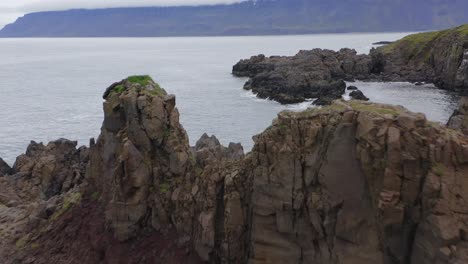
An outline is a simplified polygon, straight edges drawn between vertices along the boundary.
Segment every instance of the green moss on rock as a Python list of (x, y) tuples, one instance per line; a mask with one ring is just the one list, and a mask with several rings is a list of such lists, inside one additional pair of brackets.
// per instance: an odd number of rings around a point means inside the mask
[(146, 86), (147, 85), (151, 82), (155, 83), (149, 75), (136, 75), (134, 76), (130, 76), (126, 79), (131, 83), (133, 83), (138, 84), (142, 86)]
[(374, 113), (382, 115), (392, 115), (394, 116), (400, 114), (396, 109), (391, 109), (393, 108), (382, 106), (384, 105), (369, 104), (363, 103), (356, 101), (351, 101), (347, 104), (357, 111)]
[(125, 87), (121, 84), (116, 86), (115, 86), (113, 90), (114, 92), (119, 93), (123, 93), (121, 92), (125, 91)]
[(437, 31), (426, 32), (409, 35), (400, 40), (380, 48), (383, 53), (388, 54), (393, 52), (398, 49), (402, 49), (406, 53), (411, 55), (411, 57), (417, 57), (428, 58), (427, 54), (429, 54), (434, 42), (442, 38), (449, 37), (453, 37), (453, 39), (468, 38), (468, 24), (454, 28), (445, 30)]
[(73, 193), (67, 196), (65, 196), (62, 207), (58, 210), (51, 216), (51, 220), (56, 220), (65, 213), (72, 207), (81, 203), (82, 196), (81, 193), (77, 192), (78, 193)]

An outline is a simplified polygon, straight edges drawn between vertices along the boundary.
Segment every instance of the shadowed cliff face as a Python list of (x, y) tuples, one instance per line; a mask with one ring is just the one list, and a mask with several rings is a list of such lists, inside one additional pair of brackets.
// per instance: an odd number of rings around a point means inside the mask
[[(466, 241), (468, 170), (468, 138), (460, 132), (427, 121), (424, 115), (411, 113), (400, 107), (352, 101), (347, 103), (339, 101), (328, 107), (308, 110), (300, 113), (282, 112), (269, 128), (255, 138), (255, 148), (244, 157), (241, 145), (221, 146), (215, 137), (203, 136), (193, 149), (189, 146), (186, 134), (179, 122), (174, 96), (167, 95), (157, 84), (145, 77), (126, 79), (109, 87), (105, 94), (103, 126), (99, 138), (87, 149), (77, 150), (83, 158), (64, 161), (58, 158), (69, 148), (50, 148), (37, 152), (31, 146), (27, 154), (35, 165), (46, 156), (54, 156), (58, 167), (64, 162), (76, 162), (79, 168), (87, 167), (86, 175), (70, 185), (62, 183), (60, 173), (21, 174), (17, 162), (11, 174), (0, 177), (0, 260), (5, 263), (75, 263), (77, 259), (91, 263), (151, 263), (162, 261), (169, 263), (380, 263), (463, 263), (468, 261), (468, 245)], [(48, 182), (41, 177), (53, 178), (62, 188), (48, 195)], [(38, 193), (23, 193), (35, 185)], [(13, 226), (17, 232), (8, 232)]]

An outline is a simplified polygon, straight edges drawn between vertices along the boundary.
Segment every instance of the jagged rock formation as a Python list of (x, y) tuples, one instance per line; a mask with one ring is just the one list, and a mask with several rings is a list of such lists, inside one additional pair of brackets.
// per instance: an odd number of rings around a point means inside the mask
[(453, 114), (450, 118), (448, 124), (449, 128), (461, 131), (465, 134), (468, 135), (468, 97), (462, 97), (459, 103), (459, 107)]
[(284, 104), (303, 102), (307, 99), (318, 98), (322, 100), (326, 98), (330, 101), (341, 98), (345, 91), (346, 87), (344, 80), (352, 80), (355, 78), (364, 78), (370, 74), (373, 70), (372, 62), (370, 57), (365, 55), (357, 55), (355, 50), (347, 49), (343, 49), (338, 52), (327, 50), (316, 49), (309, 51), (301, 51), (293, 57), (283, 57), (273, 56), (268, 58), (263, 55), (254, 56), (247, 60), (242, 60), (233, 67), (233, 75), (243, 77), (250, 77), (250, 80), (245, 84), (244, 89), (253, 91), (258, 97), (277, 101)]
[[(88, 161), (87, 148), (76, 149), (77, 142), (61, 139), (50, 143), (46, 146), (33, 142), (29, 145), (25, 154), (18, 157), (9, 175), (0, 178), (0, 262), (7, 263), (28, 262), (27, 259), (33, 257), (20, 250), (23, 246), (49, 228), (53, 227), (52, 221), (60, 217), (70, 205), (78, 201), (81, 197), (75, 194), (84, 180), (85, 168)], [(40, 225), (42, 230), (36, 231)]]
[(457, 91), (463, 94), (468, 91), (468, 24), (453, 29), (410, 35), (401, 40), (376, 49), (372, 49), (369, 55), (357, 55), (355, 50), (343, 49), (338, 52), (327, 50), (316, 49), (309, 51), (301, 51), (293, 57), (281, 57), (273, 56), (268, 58), (263, 55), (254, 56), (247, 60), (242, 60), (233, 67), (233, 75), (250, 78), (245, 85), (243, 89), (251, 90), (260, 98), (271, 99), (284, 104), (301, 102), (311, 98), (319, 98), (318, 104), (328, 104), (335, 99), (339, 99), (344, 92), (342, 80), (389, 81), (404, 81), (418, 83), (433, 83), (440, 88)]
[[(192, 149), (189, 145), (186, 134), (179, 122), (174, 96), (168, 95), (148, 77), (133, 77), (112, 85), (105, 93), (104, 118), (101, 135), (88, 149), (76, 149), (74, 145), (61, 140), (48, 147), (33, 144), (19, 161), (32, 160), (33, 166), (22, 165), (30, 162), (17, 162), (15, 169), (30, 172), (30, 176), (15, 175), (0, 177), (0, 197), (11, 197), (10, 201), (0, 200), (0, 260), (4, 263), (76, 263), (142, 263), (334, 263), (464, 263), (468, 261), (468, 244), (466, 240), (468, 209), (468, 138), (461, 133), (427, 121), (423, 114), (410, 113), (405, 108), (354, 101), (348, 102), (336, 101), (332, 106), (296, 113), (283, 111), (268, 129), (256, 137), (253, 151), (244, 156), (241, 146), (233, 144), (228, 148), (221, 146), (216, 138), (204, 135)], [(53, 181), (47, 181), (42, 160), (50, 156), (64, 164), (77, 164), (77, 168), (87, 167), (86, 175), (67, 189), (65, 173), (58, 164), (52, 174)], [(19, 196), (35, 182), (40, 197), (28, 199)]]
[(195, 147), (193, 149), (194, 154), (197, 160), (197, 162), (201, 167), (205, 167), (209, 162), (218, 162), (221, 160), (234, 160), (236, 161), (241, 160), (244, 156), (244, 151), (242, 145), (239, 143), (230, 143), (228, 147), (222, 146), (217, 138), (213, 135), (210, 137), (205, 133), (196, 143)]

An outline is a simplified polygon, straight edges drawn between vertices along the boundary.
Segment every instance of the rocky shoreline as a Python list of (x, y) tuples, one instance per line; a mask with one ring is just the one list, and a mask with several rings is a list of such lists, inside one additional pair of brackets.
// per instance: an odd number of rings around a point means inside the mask
[(468, 263), (468, 244), (466, 236), (468, 229), (468, 138), (456, 124), (464, 124), (466, 110), (464, 104), (451, 120), (452, 128), (428, 122), (423, 114), (412, 113), (401, 107), (358, 101), (335, 101), (331, 106), (299, 112), (281, 112), (268, 129), (256, 136), (253, 150), (245, 155), (239, 143), (224, 148), (215, 137), (203, 136), (194, 147), (189, 146), (187, 134), (180, 123), (175, 96), (169, 95), (147, 76), (138, 76), (118, 82), (108, 88), (104, 96), (104, 119), (100, 136), (87, 147), (77, 148), (76, 142), (61, 139), (45, 145), (32, 142), (24, 155), (19, 156), (12, 169), (0, 162), (0, 263), (304, 263)]
[(297, 103), (312, 99), (317, 99), (318, 104), (328, 104), (344, 95), (345, 81), (405, 82), (420, 83), (432, 83), (442, 89), (455, 91), (463, 95), (468, 92), (468, 24), (459, 27), (442, 31), (422, 33), (410, 35), (398, 41), (371, 50), (369, 54), (357, 54), (356, 50), (344, 49), (337, 52), (329, 50), (316, 49), (308, 51), (301, 51), (294, 56), (286, 57), (258, 55), (238, 62), (232, 69), (233, 75), (241, 77), (250, 77), (243, 89), (250, 90), (260, 98), (274, 100), (283, 104)]

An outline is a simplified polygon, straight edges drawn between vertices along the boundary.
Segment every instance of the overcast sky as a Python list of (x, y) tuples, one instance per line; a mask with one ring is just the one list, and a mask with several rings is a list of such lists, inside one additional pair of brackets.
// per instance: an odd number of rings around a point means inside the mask
[(217, 4), (224, 3), (226, 4), (243, 1), (244, 0), (0, 0), (0, 28), (9, 23), (14, 22), (16, 18), (30, 12), (71, 9), (76, 8), (96, 8), (119, 7), (153, 6), (166, 6), (189, 5), (212, 4)]

